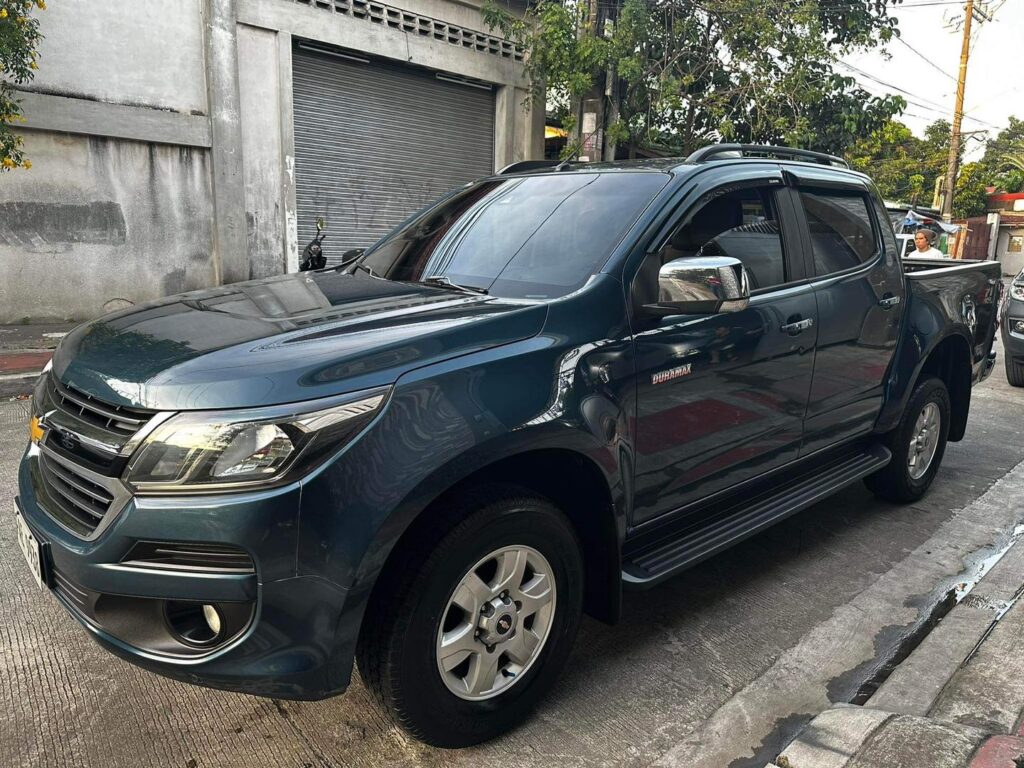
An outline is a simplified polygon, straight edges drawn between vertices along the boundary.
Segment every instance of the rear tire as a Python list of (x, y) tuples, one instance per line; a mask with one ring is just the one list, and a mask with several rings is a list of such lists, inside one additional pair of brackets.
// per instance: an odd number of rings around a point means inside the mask
[(951, 409), (949, 395), (945, 385), (939, 378), (929, 378), (917, 385), (911, 396), (898, 426), (884, 436), (884, 442), (893, 455), (891, 462), (883, 469), (865, 478), (865, 485), (878, 497), (900, 503), (908, 503), (920, 499), (927, 491), (935, 477), (943, 457), (948, 435)]
[(1024, 363), (1014, 360), (1010, 355), (1004, 355), (1004, 360), (1006, 377), (1010, 385), (1016, 387), (1024, 387)]
[(419, 539), (400, 553), (401, 566), (387, 570), (369, 605), (357, 649), (358, 666), (364, 682), (393, 719), (416, 738), (437, 747), (460, 748), (493, 738), (522, 722), (555, 680), (572, 648), (582, 612), (583, 564), (579, 541), (568, 518), (547, 499), (515, 486), (495, 485), (468, 493), (455, 502), (455, 525)]

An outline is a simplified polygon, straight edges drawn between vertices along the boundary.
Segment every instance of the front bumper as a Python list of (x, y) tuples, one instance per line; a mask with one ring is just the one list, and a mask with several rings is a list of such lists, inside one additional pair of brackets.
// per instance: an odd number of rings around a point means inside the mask
[(1017, 361), (1024, 360), (1024, 334), (1013, 331), (1015, 323), (1020, 320), (1024, 320), (1024, 302), (1011, 301), (1008, 308), (1004, 313), (1001, 325), (1001, 336), (1005, 354)]
[[(296, 699), (318, 699), (343, 691), (349, 682), (353, 642), (340, 642), (339, 633), (348, 591), (322, 577), (297, 575), (298, 523), (301, 488), (297, 485), (255, 493), (167, 498), (137, 497), (129, 500), (94, 541), (78, 537), (56, 522), (43, 508), (45, 493), (34, 486), (36, 456), (30, 447), (20, 464), (17, 506), (43, 548), (45, 582), (57, 598), (100, 644), (124, 659), (158, 673), (187, 682), (259, 695)], [(226, 572), (213, 568), (140, 566), (130, 555), (139, 542), (166, 542), (232, 546), (247, 552), (253, 564), (248, 572)], [(167, 605), (217, 604), (237, 618), (236, 631), (210, 647), (194, 647), (180, 641), (167, 617)]]

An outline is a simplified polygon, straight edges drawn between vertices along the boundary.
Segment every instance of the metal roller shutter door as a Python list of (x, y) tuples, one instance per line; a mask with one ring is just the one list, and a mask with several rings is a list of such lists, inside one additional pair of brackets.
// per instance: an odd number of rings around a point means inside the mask
[(492, 91), (437, 79), (432, 72), (375, 60), (365, 64), (296, 47), (293, 53), (295, 165), (299, 250), (315, 235), (315, 218), (322, 215), (328, 223), (325, 250), (329, 263), (338, 263), (344, 250), (369, 246), (415, 211), (452, 188), (493, 172), (494, 96)]

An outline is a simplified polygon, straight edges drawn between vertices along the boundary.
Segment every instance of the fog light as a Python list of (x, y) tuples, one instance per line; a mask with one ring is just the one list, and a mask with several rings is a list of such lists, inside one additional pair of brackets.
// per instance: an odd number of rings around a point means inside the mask
[(221, 618), (219, 613), (215, 606), (207, 604), (202, 605), (203, 616), (208, 627), (215, 637), (221, 635), (222, 625)]
[(1013, 330), (1017, 333), (1024, 334), (1024, 320), (1015, 320)]
[(223, 622), (221, 614), (217, 607), (213, 605), (179, 601), (166, 601), (165, 606), (165, 613), (167, 624), (175, 638), (180, 642), (195, 647), (203, 647), (212, 646), (222, 639)]

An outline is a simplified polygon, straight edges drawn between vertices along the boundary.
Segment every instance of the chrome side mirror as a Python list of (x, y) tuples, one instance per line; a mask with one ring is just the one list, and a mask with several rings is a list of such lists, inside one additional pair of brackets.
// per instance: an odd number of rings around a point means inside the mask
[(676, 259), (661, 266), (658, 277), (658, 303), (646, 307), (659, 315), (690, 314), (710, 314), (740, 311), (748, 306), (750, 293), (748, 276), (741, 262), (733, 257), (697, 257)]

